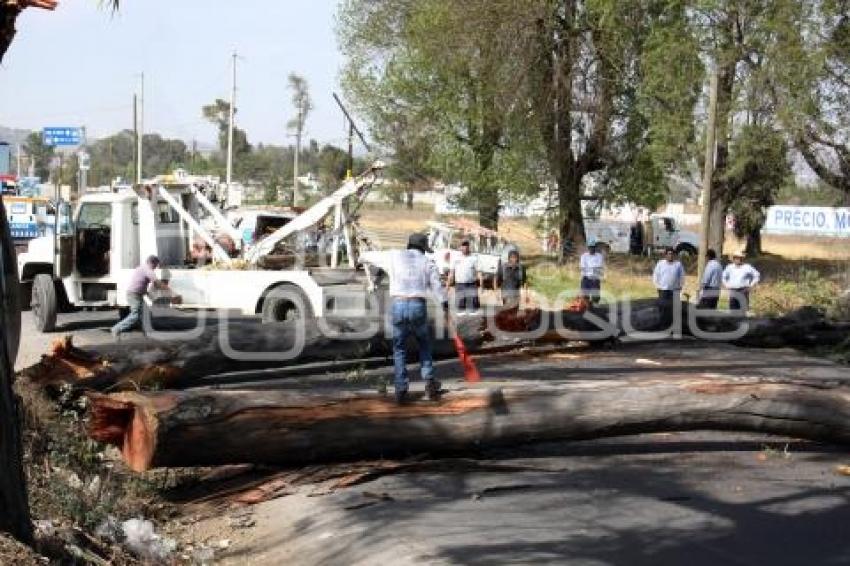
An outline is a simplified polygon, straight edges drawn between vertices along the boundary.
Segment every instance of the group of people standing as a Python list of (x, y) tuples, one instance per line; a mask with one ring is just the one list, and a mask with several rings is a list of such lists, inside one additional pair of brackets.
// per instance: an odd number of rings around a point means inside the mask
[[(732, 254), (732, 262), (724, 267), (719, 261), (715, 250), (709, 249), (706, 254), (707, 259), (699, 289), (699, 307), (703, 309), (717, 309), (723, 287), (728, 291), (730, 310), (746, 313), (749, 308), (750, 291), (760, 282), (760, 273), (751, 265), (744, 262), (745, 253), (737, 251)], [(673, 248), (668, 248), (663, 258), (656, 264), (653, 274), (653, 282), (658, 292), (659, 301), (672, 302), (680, 293), (684, 285), (685, 271)]]
[[(477, 256), (472, 254), (469, 240), (463, 240), (460, 245), (460, 256), (454, 259), (451, 264), (447, 283), (449, 287), (454, 287), (455, 293), (456, 308), (460, 313), (480, 310), (480, 301), (479, 290), (485, 287), (485, 274), (482, 270)], [(506, 262), (502, 262), (494, 276), (493, 287), (499, 297), (499, 302), (505, 307), (514, 307), (521, 304), (523, 296), (527, 291), (528, 283), (525, 268), (520, 261), (518, 249), (512, 248), (508, 253)]]

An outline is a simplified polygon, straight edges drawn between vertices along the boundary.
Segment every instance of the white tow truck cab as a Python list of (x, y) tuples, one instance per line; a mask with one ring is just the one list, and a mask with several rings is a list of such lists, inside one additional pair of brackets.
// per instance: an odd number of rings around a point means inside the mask
[[(379, 161), (366, 174), (348, 181), (337, 191), (243, 251), (240, 234), (194, 184), (144, 185), (113, 193), (85, 194), (73, 212), (67, 202), (58, 205), (55, 234), (31, 240), (27, 252), (18, 255), (18, 268), (21, 279), (32, 284), (31, 303), (39, 331), (51, 331), (55, 326), (58, 311), (75, 307), (127, 307), (126, 292), (133, 270), (151, 254), (160, 258), (159, 278), (168, 282), (175, 307), (193, 309), (230, 309), (246, 314), (261, 314), (265, 322), (326, 316), (332, 310), (366, 309), (364, 273), (355, 270), (357, 242), (346, 212), (352, 201), (362, 201), (383, 166)], [(332, 243), (328, 254), (308, 254), (299, 248), (302, 233), (330, 220), (332, 225), (326, 229)], [(343, 245), (347, 252), (347, 265), (341, 267)], [(283, 269), (262, 269), (271, 264)]]

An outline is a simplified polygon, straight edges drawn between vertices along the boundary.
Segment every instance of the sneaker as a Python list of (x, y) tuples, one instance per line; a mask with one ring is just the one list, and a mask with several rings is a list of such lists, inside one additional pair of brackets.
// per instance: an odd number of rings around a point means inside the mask
[(396, 390), (395, 395), (396, 403), (400, 405), (407, 403), (409, 399), (407, 390), (402, 390), (400, 391)]
[(120, 342), (121, 340), (121, 333), (112, 327), (109, 331), (113, 338), (116, 342)]
[(428, 400), (439, 400), (441, 393), (441, 383), (435, 379), (432, 379), (427, 382), (425, 389)]

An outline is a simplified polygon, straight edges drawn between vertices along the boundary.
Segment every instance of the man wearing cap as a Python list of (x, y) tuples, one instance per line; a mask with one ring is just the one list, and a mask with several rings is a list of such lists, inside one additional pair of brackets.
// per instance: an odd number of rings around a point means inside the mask
[(604, 255), (598, 252), (596, 238), (590, 237), (587, 243), (587, 251), (583, 253), (580, 259), (581, 283), (581, 296), (594, 303), (598, 303), (600, 299), (601, 281), (604, 271)]
[(724, 287), (729, 291), (729, 298), (730, 310), (737, 311), (741, 311), (744, 315), (749, 310), (749, 298), (750, 290), (757, 285), (760, 280), (760, 273), (753, 267), (749, 264), (744, 262), (745, 253), (739, 250), (732, 254), (733, 262), (724, 269), (722, 277)]
[(480, 306), (476, 282), (483, 285), (483, 279), (478, 267), (477, 257), (471, 254), (470, 244), (469, 240), (464, 240), (460, 245), (461, 256), (454, 260), (449, 280), (449, 285), (455, 285), (455, 296), (458, 312), (479, 310)]
[(408, 377), (406, 365), (406, 344), (409, 336), (413, 335), (418, 343), (421, 371), (421, 375), (426, 384), (425, 390), (429, 400), (439, 398), (441, 384), (434, 378), (434, 373), (427, 300), (431, 296), (440, 303), (444, 313), (448, 313), (448, 299), (440, 280), (439, 271), (434, 262), (424, 255), (430, 252), (427, 235), (416, 233), (409, 237), (407, 249), (393, 251), (390, 258), (388, 274), (390, 282), (390, 295), (392, 299), (394, 382), (396, 400), (400, 403), (405, 402), (408, 392)]
[(143, 305), (143, 298), (151, 284), (157, 289), (168, 289), (168, 284), (158, 279), (154, 271), (160, 264), (159, 257), (152, 255), (132, 272), (126, 294), (130, 313), (111, 328), (112, 335), (117, 338), (124, 332), (131, 330), (141, 321)]

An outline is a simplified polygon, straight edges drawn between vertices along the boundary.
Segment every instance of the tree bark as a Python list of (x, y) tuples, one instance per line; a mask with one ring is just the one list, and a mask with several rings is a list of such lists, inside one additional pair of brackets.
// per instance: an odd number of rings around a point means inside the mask
[(850, 386), (846, 383), (806, 383), (752, 378), (674, 377), (668, 379), (616, 381), (572, 381), (555, 385), (516, 383), (494, 389), (472, 389), (448, 392), (440, 402), (420, 402), (399, 406), (390, 398), (375, 394), (283, 392), (279, 391), (227, 391), (91, 394), (90, 434), (94, 439), (120, 447), (125, 462), (136, 472), (152, 468), (254, 463), (285, 465), (399, 456), (415, 453), (458, 453), (488, 447), (557, 439), (577, 439), (649, 432), (713, 429), (763, 432), (850, 445)]
[(2, 326), (0, 333), (0, 531), (8, 532), (23, 542), (30, 544), (33, 536), (28, 503), (26, 481), (23, 468), (23, 457), (21, 439), (19, 403), (13, 391), (13, 361), (17, 352), (20, 327), (19, 286), (14, 250), (8, 228), (6, 212), (0, 199), (0, 259), (2, 266), (0, 273), (0, 322)]
[(712, 194), (710, 215), (709, 236), (708, 244), (709, 248), (715, 250), (719, 257), (723, 255), (723, 251), (725, 239), (726, 223), (726, 204), (721, 193), (716, 199)]

